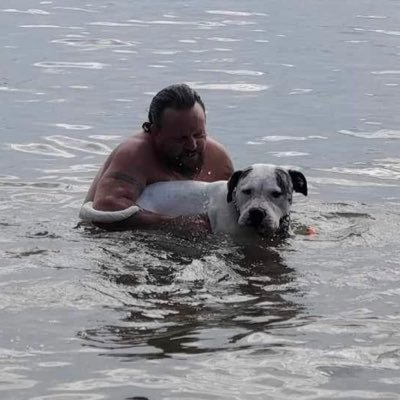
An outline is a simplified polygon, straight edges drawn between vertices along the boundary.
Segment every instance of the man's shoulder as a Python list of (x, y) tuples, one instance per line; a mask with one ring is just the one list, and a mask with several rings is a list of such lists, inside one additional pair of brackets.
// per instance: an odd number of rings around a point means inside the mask
[(206, 163), (208, 168), (212, 171), (214, 171), (213, 176), (212, 175), (213, 180), (225, 180), (229, 178), (233, 172), (233, 165), (232, 160), (228, 152), (222, 144), (212, 138), (207, 138), (207, 149)]
[(228, 153), (224, 146), (216, 140), (214, 138), (208, 137), (207, 138), (207, 149), (214, 154), (222, 155), (227, 157), (230, 158)]
[(152, 147), (149, 139), (146, 135), (148, 134), (140, 132), (129, 137), (118, 145), (114, 152), (114, 158), (121, 159), (121, 160), (128, 159), (130, 160), (135, 159), (140, 159), (144, 157), (148, 157), (152, 150)]

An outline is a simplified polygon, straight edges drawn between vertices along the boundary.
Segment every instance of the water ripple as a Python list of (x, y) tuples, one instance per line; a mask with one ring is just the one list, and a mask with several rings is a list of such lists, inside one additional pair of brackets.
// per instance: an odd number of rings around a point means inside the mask
[[(15, 203), (27, 205), (37, 204), (48, 205), (60, 205), (68, 203), (75, 198), (70, 195), (56, 193), (26, 192), (23, 193), (16, 193), (11, 195), (11, 198)], [(59, 186), (59, 184), (56, 185)]]
[(389, 17), (382, 15), (356, 15), (356, 18), (373, 19), (386, 19)]
[(318, 170), (327, 172), (331, 172), (343, 174), (356, 175), (364, 175), (372, 177), (381, 179), (398, 180), (400, 179), (400, 170), (395, 170), (387, 168), (373, 167), (357, 168), (333, 167), (325, 169), (323, 168)]
[(396, 130), (382, 129), (377, 131), (371, 132), (367, 132), (351, 130), (342, 130), (338, 131), (338, 133), (346, 135), (353, 136), (358, 138), (369, 139), (400, 139), (400, 131)]
[(265, 136), (261, 138), (261, 141), (266, 142), (270, 142), (291, 141), (303, 141), (317, 139), (326, 140), (329, 138), (322, 136), (314, 135), (303, 137), (305, 136), (292, 136), (278, 135), (274, 135), (272, 136)]
[(56, 6), (52, 8), (55, 9), (67, 10), (74, 11), (80, 11), (90, 13), (96, 13), (99, 11), (87, 9), (76, 7), (70, 7), (60, 6)]
[(232, 16), (268, 16), (268, 14), (262, 13), (247, 12), (241, 11), (218, 10), (217, 10), (206, 10), (205, 12), (209, 14), (217, 15)]
[[(54, 393), (50, 395), (43, 395), (32, 397), (31, 397), (27, 400), (99, 400), (106, 399), (106, 395), (90, 393), (84, 392), (86, 393), (81, 394), (77, 393)], [(144, 397), (143, 400), (145, 399)]]
[(0, 369), (0, 376), (1, 386), (0, 391), (5, 391), (7, 394), (7, 391), (13, 390), (30, 389), (37, 385), (38, 381), (31, 379), (26, 378), (26, 377), (17, 371), (22, 371), (26, 372), (26, 368), (18, 366), (2, 366)]
[(34, 29), (38, 28), (42, 28), (59, 29), (82, 29), (79, 27), (64, 27), (59, 25), (43, 24), (32, 24), (28, 25), (19, 25), (19, 27), (24, 28), (34, 28)]
[(400, 70), (382, 70), (380, 71), (372, 71), (371, 74), (376, 75), (398, 75), (400, 74)]
[(292, 89), (292, 90), (289, 94), (289, 95), (293, 95), (306, 94), (313, 92), (313, 89), (305, 88), (294, 88), (296, 89)]
[(53, 126), (61, 128), (68, 130), (88, 130), (93, 129), (93, 127), (88, 125), (75, 125), (63, 123), (58, 123), (54, 124), (50, 124), (48, 125)]
[(72, 158), (76, 156), (64, 150), (59, 149), (54, 146), (48, 144), (34, 143), (28, 144), (10, 144), (12, 149), (20, 152), (50, 156), (60, 157), (67, 158)]
[(333, 185), (353, 187), (396, 187), (399, 185), (394, 184), (365, 181), (345, 179), (338, 178), (324, 177), (309, 177), (308, 180), (309, 182), (316, 183), (320, 185), (329, 185), (327, 186)]
[(45, 137), (46, 140), (53, 142), (62, 147), (79, 151), (94, 154), (107, 155), (113, 150), (105, 144), (103, 144), (96, 142), (59, 135), (54, 135)]
[(284, 157), (297, 157), (306, 156), (310, 155), (310, 153), (295, 151), (277, 151), (273, 152), (269, 152), (269, 154), (271, 154), (274, 156), (279, 158)]
[(195, 89), (212, 90), (226, 90), (230, 91), (249, 92), (255, 92), (267, 90), (269, 87), (268, 85), (264, 85), (245, 83), (210, 83), (190, 82), (189, 85)]
[(88, 51), (95, 50), (113, 48), (129, 47), (134, 46), (138, 44), (137, 42), (132, 42), (124, 41), (116, 39), (106, 39), (100, 38), (94, 39), (74, 37), (72, 38), (57, 39), (50, 41), (53, 43), (65, 44), (66, 45), (81, 48)]
[(132, 27), (136, 26), (135, 24), (119, 22), (98, 21), (97, 21), (95, 22), (90, 22), (89, 25), (98, 26), (119, 27)]
[(213, 69), (200, 69), (197, 71), (204, 72), (223, 73), (231, 75), (235, 75), (252, 76), (260, 76), (265, 74), (265, 73), (260, 71), (244, 70), (233, 70)]
[(210, 41), (225, 42), (239, 42), (243, 40), (241, 39), (231, 38), (223, 37), (210, 37), (206, 39)]
[(37, 67), (53, 69), (51, 68), (61, 68), (59, 69), (68, 68), (77, 68), (97, 70), (103, 69), (105, 67), (109, 66), (109, 64), (107, 64), (96, 62), (61, 62), (57, 61), (51, 62), (52, 61), (49, 61), (45, 62), (38, 62), (34, 64), (33, 65)]
[(50, 13), (46, 11), (38, 9), (19, 10), (15, 9), (2, 9), (4, 10), (0, 10), (1, 12), (12, 13), (19, 13), (35, 15), (49, 15)]

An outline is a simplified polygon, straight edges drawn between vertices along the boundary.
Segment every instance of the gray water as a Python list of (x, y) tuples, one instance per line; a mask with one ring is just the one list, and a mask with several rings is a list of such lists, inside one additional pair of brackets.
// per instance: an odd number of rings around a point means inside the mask
[[(400, 399), (400, 260), (398, 254), (398, 234), (400, 227), (400, 115), (398, 111), (400, 80), (400, 12), (398, 0), (217, 1), (146, 1), (2, 0), (0, 4), (0, 138), (0, 398), (25, 400), (176, 399)], [(154, 93), (174, 82), (188, 82), (200, 92), (208, 109), (208, 131), (230, 151), (237, 169), (259, 161), (297, 167), (309, 178), (309, 197), (296, 196), (292, 218), (295, 235), (281, 244), (251, 243), (239, 244), (222, 237), (193, 240), (154, 232), (107, 233), (77, 226), (77, 212), (90, 182), (112, 147), (144, 123), (148, 105)], [(315, 226), (317, 235), (306, 235), (306, 226)]]

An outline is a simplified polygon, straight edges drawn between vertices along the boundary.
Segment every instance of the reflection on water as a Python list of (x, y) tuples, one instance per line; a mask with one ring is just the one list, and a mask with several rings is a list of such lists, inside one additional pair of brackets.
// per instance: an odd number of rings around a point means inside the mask
[[(247, 348), (242, 339), (250, 333), (272, 329), (276, 325), (280, 326), (296, 317), (302, 307), (282, 297), (285, 293), (296, 292), (294, 271), (284, 265), (277, 249), (254, 246), (242, 248), (236, 247), (222, 239), (217, 241), (211, 239), (193, 244), (189, 241), (168, 236), (165, 241), (157, 235), (135, 235), (134, 244), (129, 237), (124, 241), (102, 249), (103, 254), (98, 270), (107, 283), (92, 289), (114, 298), (119, 297), (124, 304), (118, 310), (126, 315), (118, 325), (110, 325), (87, 329), (79, 334), (89, 345), (110, 350), (109, 354), (124, 357), (149, 356), (166, 357), (171, 354), (184, 353), (194, 354), (221, 350)], [(210, 341), (202, 339), (205, 330), (214, 337), (214, 330), (223, 336)]]
[[(398, 233), (400, 228), (398, 88), (399, 84), (397, 7), (392, 1), (334, 2), (268, 2), (253, 0), (239, 5), (232, 2), (109, 2), (49, 1), (3, 0), (0, 9), (1, 52), (0, 93), (2, 98), (0, 164), (0, 397), (5, 400), (196, 399), (265, 399), (399, 398), (400, 338)], [(214, 237), (194, 240), (155, 232), (107, 232), (78, 225), (77, 213), (91, 180), (110, 151), (145, 121), (151, 96), (172, 81), (185, 81), (199, 90), (206, 104), (208, 131), (228, 148), (238, 168), (260, 161), (301, 168), (309, 181), (310, 198), (294, 197), (293, 236), (280, 243), (236, 243), (228, 238)]]

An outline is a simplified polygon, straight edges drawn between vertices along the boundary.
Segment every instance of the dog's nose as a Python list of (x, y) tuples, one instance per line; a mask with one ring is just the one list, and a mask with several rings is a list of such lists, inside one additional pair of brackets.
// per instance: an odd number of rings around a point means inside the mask
[(264, 210), (258, 208), (254, 208), (249, 210), (249, 219), (252, 225), (256, 226), (260, 225), (265, 217), (266, 214)]

